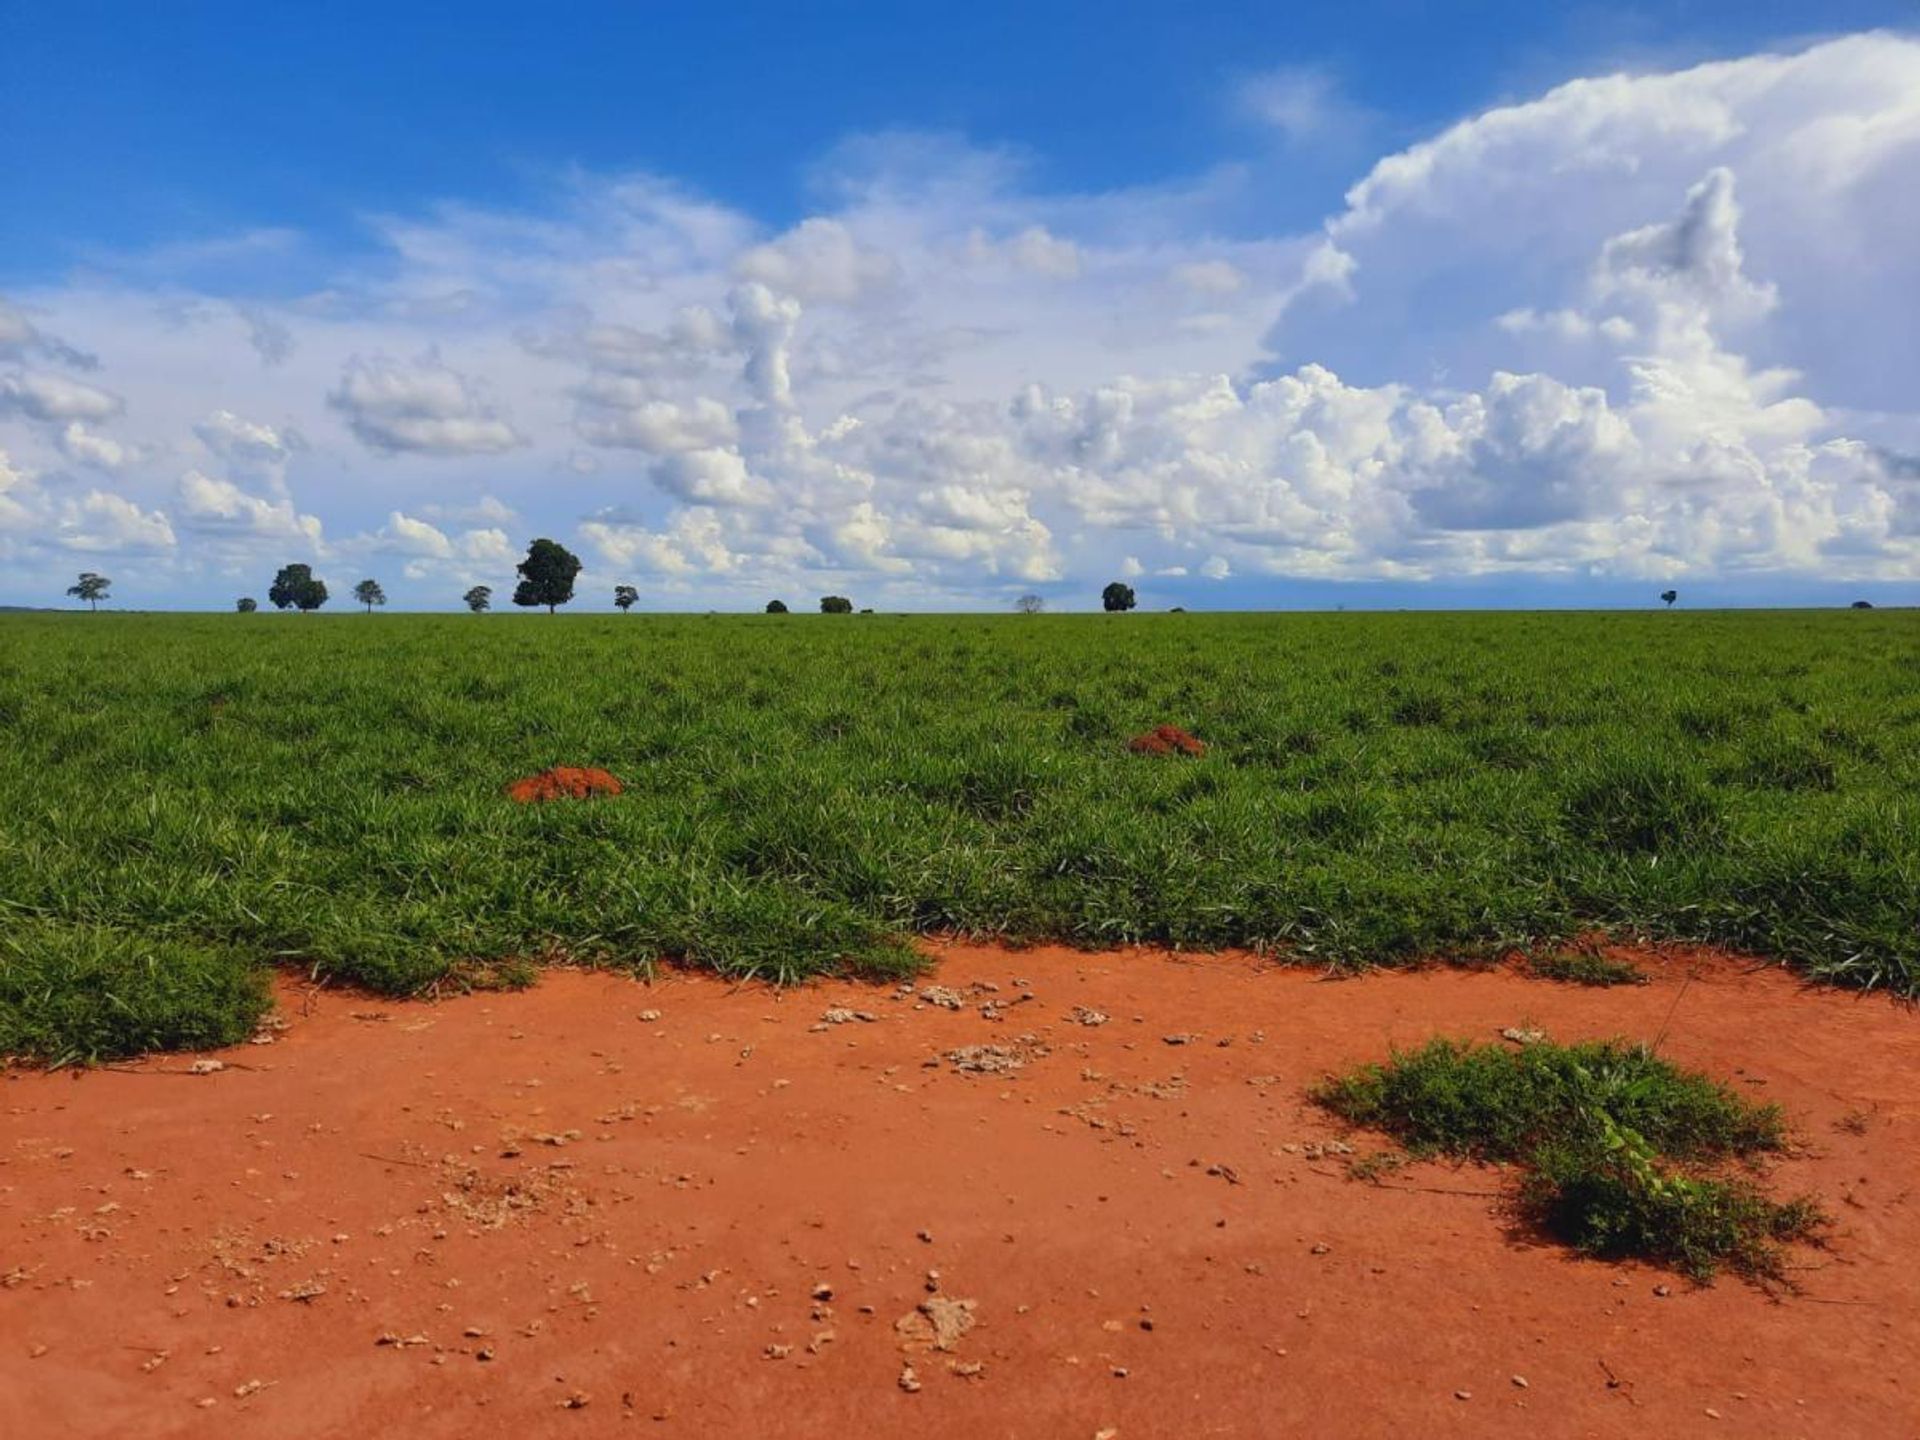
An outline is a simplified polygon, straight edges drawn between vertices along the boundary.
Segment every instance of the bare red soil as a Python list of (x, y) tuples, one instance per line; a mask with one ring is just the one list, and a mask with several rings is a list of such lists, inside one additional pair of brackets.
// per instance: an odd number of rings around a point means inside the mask
[(1164, 724), (1130, 739), (1127, 747), (1132, 753), (1161, 756), (1178, 753), (1196, 757), (1204, 755), (1207, 749), (1205, 743), (1179, 727), (1169, 724)]
[[(650, 986), (607, 974), (549, 972), (532, 991), (413, 1004), (283, 986), (284, 1031), (195, 1064), (187, 1055), (79, 1074), (11, 1071), (0, 1084), (0, 1434), (15, 1436), (475, 1437), (548, 1435), (1149, 1437), (1318, 1435), (1910, 1436), (1920, 1429), (1920, 1019), (1888, 998), (1801, 987), (1789, 976), (1682, 951), (1652, 961), (1654, 984), (1592, 991), (1495, 972), (1386, 973), (1340, 982), (1250, 958), (951, 947), (909, 994), (834, 982), (786, 992), (674, 974)], [(1732, 1278), (1701, 1290), (1666, 1272), (1587, 1261), (1508, 1225), (1498, 1171), (1422, 1164), (1369, 1184), (1344, 1177), (1346, 1135), (1303, 1095), (1321, 1075), (1439, 1033), (1488, 1039), (1517, 1024), (1565, 1038), (1665, 1035), (1663, 1052), (1786, 1107), (1802, 1143), (1769, 1177), (1776, 1193), (1818, 1192), (1837, 1217), (1830, 1250), (1798, 1253), (1800, 1293), (1778, 1300)]]
[(505, 792), (515, 803), (537, 803), (560, 799), (586, 799), (598, 793), (617, 797), (623, 790), (618, 779), (604, 769), (563, 766), (555, 766), (537, 774), (520, 779), (508, 785)]

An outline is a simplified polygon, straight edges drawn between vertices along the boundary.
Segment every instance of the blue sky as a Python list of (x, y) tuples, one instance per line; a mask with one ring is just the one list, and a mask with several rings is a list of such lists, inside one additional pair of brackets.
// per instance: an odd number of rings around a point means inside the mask
[(1911, 393), (1916, 267), (1908, 241), (1920, 186), (1920, 64), (1912, 3), (1826, 6), (1811, 33), (1805, 5), (877, 6), (140, 6), (10, 0), (0, 18), (0, 548), (12, 561), (0, 601), (27, 602), (79, 562), (115, 573), (126, 603), (222, 605), (285, 559), (310, 559), (338, 584), (378, 572), (399, 606), (439, 608), (475, 579), (507, 584), (514, 551), (546, 532), (581, 550), (594, 592), (631, 580), (651, 608), (754, 605), (761, 593), (852, 588), (889, 606), (998, 608), (1026, 588), (1077, 608), (1119, 573), (1157, 600), (1188, 605), (1630, 603), (1663, 587), (1739, 602), (1903, 596), (1915, 580), (1920, 434)]

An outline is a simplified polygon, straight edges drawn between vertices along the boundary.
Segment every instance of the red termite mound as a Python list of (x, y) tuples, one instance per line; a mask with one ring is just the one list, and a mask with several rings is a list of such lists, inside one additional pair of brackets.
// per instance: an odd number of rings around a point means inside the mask
[(556, 766), (516, 781), (506, 787), (506, 795), (516, 803), (529, 804), (565, 798), (584, 799), (596, 794), (617, 795), (623, 791), (618, 779), (604, 769)]
[(1132, 753), (1161, 756), (1179, 753), (1197, 757), (1206, 754), (1206, 744), (1178, 726), (1163, 724), (1128, 741), (1126, 746)]

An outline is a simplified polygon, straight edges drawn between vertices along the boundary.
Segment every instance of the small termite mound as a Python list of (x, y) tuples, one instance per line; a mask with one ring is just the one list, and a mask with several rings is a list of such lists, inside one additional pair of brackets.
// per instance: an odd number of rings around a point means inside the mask
[(1159, 756), (1182, 754), (1198, 757), (1206, 753), (1206, 744), (1178, 726), (1163, 724), (1128, 741), (1127, 748), (1131, 753)]
[(537, 774), (514, 781), (506, 787), (505, 794), (513, 801), (522, 805), (561, 799), (585, 799), (602, 794), (612, 796), (620, 795), (623, 788), (618, 779), (604, 769), (563, 766), (555, 766)]

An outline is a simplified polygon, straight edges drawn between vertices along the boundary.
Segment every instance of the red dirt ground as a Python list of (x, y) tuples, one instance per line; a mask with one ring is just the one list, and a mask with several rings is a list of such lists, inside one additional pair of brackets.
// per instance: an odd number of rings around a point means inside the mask
[(595, 794), (618, 795), (623, 791), (618, 779), (604, 769), (563, 766), (555, 766), (537, 774), (520, 779), (508, 785), (505, 792), (510, 799), (521, 804), (544, 802), (564, 798), (585, 799)]
[[(414, 1004), (282, 986), (285, 1030), (197, 1075), (186, 1055), (82, 1074), (12, 1071), (0, 1083), (0, 1434), (12, 1436), (489, 1437), (605, 1434), (936, 1437), (1898, 1435), (1920, 1432), (1920, 1017), (1885, 997), (1803, 988), (1788, 976), (1680, 951), (1657, 960), (1653, 985), (1592, 991), (1495, 972), (1384, 973), (1343, 982), (1250, 959), (950, 946), (926, 980), (932, 1001), (838, 982), (782, 993), (675, 973), (650, 986), (607, 974), (549, 972), (532, 991)], [(1517, 1023), (1566, 1038), (1667, 1035), (1663, 1052), (1785, 1106), (1804, 1145), (1772, 1168), (1775, 1193), (1818, 1192), (1838, 1219), (1830, 1251), (1800, 1253), (1802, 1293), (1779, 1301), (1733, 1279), (1702, 1290), (1657, 1270), (1587, 1261), (1505, 1228), (1494, 1171), (1424, 1164), (1370, 1185), (1343, 1177), (1339, 1129), (1302, 1097), (1320, 1075), (1438, 1033), (1487, 1038)], [(967, 1046), (996, 1046), (1027, 1061), (1013, 1073), (960, 1073), (947, 1058)]]
[(1164, 724), (1134, 737), (1127, 742), (1127, 749), (1133, 753), (1160, 756), (1179, 753), (1197, 757), (1206, 754), (1206, 744), (1178, 726)]

